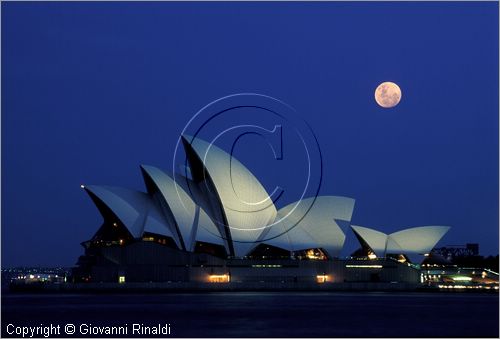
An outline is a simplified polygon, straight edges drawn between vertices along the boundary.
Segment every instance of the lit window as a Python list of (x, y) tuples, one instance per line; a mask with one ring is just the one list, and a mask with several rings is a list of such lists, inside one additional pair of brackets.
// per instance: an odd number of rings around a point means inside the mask
[(306, 251), (306, 256), (308, 259), (315, 260), (325, 260), (326, 258), (326, 257), (320, 250), (316, 249), (310, 249)]
[(209, 278), (209, 282), (218, 283), (226, 283), (230, 282), (230, 276), (227, 274), (223, 274), (221, 275), (210, 275)]
[(471, 277), (465, 276), (456, 276), (451, 278), (455, 281), (471, 281), (472, 279)]
[(120, 284), (125, 283), (125, 276), (119, 276), (118, 279), (118, 281)]
[(329, 281), (329, 279), (328, 275), (317, 275), (317, 282), (320, 283), (324, 283), (328, 281)]

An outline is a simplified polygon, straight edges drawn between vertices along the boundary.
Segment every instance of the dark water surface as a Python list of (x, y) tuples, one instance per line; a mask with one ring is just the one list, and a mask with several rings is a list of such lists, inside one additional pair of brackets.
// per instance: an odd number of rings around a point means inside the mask
[(393, 337), (499, 337), (499, 294), (415, 293), (395, 293), (373, 292), (369, 293), (287, 292), (221, 292), (214, 293), (130, 294), (101, 295), (93, 294), (58, 294), (50, 295), (2, 294), (2, 337), (8, 337), (6, 330), (8, 323), (16, 326), (61, 325), (61, 329), (68, 323), (74, 324), (80, 337), (108, 337), (104, 335), (83, 335), (78, 332), (80, 324), (96, 326), (127, 326), (130, 336), (132, 323), (142, 323), (146, 325), (170, 324), (171, 337)]

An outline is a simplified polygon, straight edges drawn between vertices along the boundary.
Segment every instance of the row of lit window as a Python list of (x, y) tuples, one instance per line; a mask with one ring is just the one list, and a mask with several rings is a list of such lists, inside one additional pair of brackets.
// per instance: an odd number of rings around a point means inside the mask
[(499, 286), (491, 286), (473, 285), (438, 285), (439, 288), (444, 289), (484, 289), (488, 290), (491, 289), (498, 290), (499, 288)]
[[(209, 275), (208, 280), (209, 282), (216, 283), (229, 283), (230, 281), (230, 275), (228, 274), (215, 274), (213, 275)], [(324, 274), (320, 275), (316, 275), (316, 281), (319, 283), (323, 283), (331, 281), (331, 277), (329, 275)]]
[(350, 264), (344, 266), (347, 268), (361, 268), (378, 269), (383, 268), (383, 266), (381, 265), (348, 265)]

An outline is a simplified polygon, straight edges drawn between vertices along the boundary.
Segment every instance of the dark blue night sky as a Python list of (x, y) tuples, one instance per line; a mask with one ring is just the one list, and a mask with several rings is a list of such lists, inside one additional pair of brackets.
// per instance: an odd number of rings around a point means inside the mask
[[(499, 233), (498, 166), (498, 98), (498, 2), (404, 3), (3, 3), (2, 8), (2, 265), (73, 265), (83, 250), (79, 243), (90, 238), (101, 224), (101, 216), (79, 184), (107, 184), (144, 190), (139, 164), (151, 164), (170, 171), (176, 140), (191, 116), (208, 103), (224, 95), (242, 92), (256, 92), (276, 97), (293, 106), (311, 126), (318, 138), (323, 156), (324, 176), (320, 194), (349, 196), (357, 200), (351, 223), (390, 232), (413, 226), (448, 225), (453, 227), (439, 244), (444, 245), (478, 242), (483, 255), (497, 254)], [(403, 100), (394, 109), (381, 109), (373, 99), (374, 88), (382, 81), (395, 81), (403, 89)], [(357, 247), (349, 230), (346, 253)], [(246, 160), (261, 162), (261, 152), (253, 152)], [(294, 170), (281, 174), (293, 180)]]

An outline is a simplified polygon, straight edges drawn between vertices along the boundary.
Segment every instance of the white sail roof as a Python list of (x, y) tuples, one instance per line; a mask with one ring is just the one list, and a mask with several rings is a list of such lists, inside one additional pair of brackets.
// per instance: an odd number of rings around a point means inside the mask
[(217, 228), (206, 212), (202, 209), (198, 207), (199, 209), (199, 217), (197, 226), (197, 230), (195, 238), (196, 241), (200, 241), (219, 245), (226, 246), (226, 244), (223, 238), (220, 234)]
[(345, 234), (335, 220), (351, 221), (354, 204), (354, 199), (335, 196), (320, 196), (320, 197), (304, 199), (302, 204), (292, 203), (283, 208), (278, 211), (277, 223), (271, 227), (261, 236), (260, 240), (265, 243), (292, 251), (295, 251), (312, 248), (322, 248), (328, 252), (329, 256), (334, 257), (338, 256), (342, 248), (345, 241)]
[(365, 241), (375, 254), (382, 256), (386, 250), (388, 237), (387, 234), (368, 228), (360, 226), (351, 225), (351, 227), (355, 233)]
[[(202, 171), (209, 174), (204, 180), (208, 185), (206, 189), (209, 193), (213, 188), (217, 192), (211, 192), (211, 198), (216, 199), (223, 212), (222, 218), (214, 215), (212, 216), (219, 225), (219, 229), (223, 227), (229, 227), (234, 250), (236, 256), (244, 256), (253, 245), (265, 227), (275, 219), (277, 212), (274, 204), (265, 189), (249, 170), (235, 158), (221, 149), (198, 138), (185, 136), (185, 141), (186, 152), (196, 155), (203, 167)], [(192, 168), (198, 164), (191, 164)]]
[(202, 241), (224, 246), (227, 246), (214, 223), (203, 209), (194, 202), (190, 194), (188, 194), (181, 183), (177, 182), (161, 170), (155, 167), (143, 165), (141, 167), (145, 173), (154, 183), (157, 189), (161, 194), (162, 198), (170, 210), (170, 214), (173, 216), (181, 234), (182, 240), (185, 245), (186, 250), (193, 251), (196, 241)]
[(180, 234), (180, 241), (186, 249), (190, 246), (191, 240), (191, 230), (193, 226), (196, 205), (191, 198), (180, 186), (176, 184), (172, 178), (158, 168), (152, 166), (140, 165), (144, 175), (149, 177), (160, 194), (164, 203), (163, 206), (168, 209), (165, 214), (172, 219), (169, 225), (173, 234)]
[[(148, 232), (172, 237), (179, 248), (193, 252), (197, 241), (205, 242), (224, 246), (228, 254), (243, 257), (260, 243), (264, 243), (292, 251), (314, 248), (322, 248), (332, 257), (339, 256), (346, 237), (336, 221), (350, 222), (354, 206), (354, 199), (330, 196), (302, 199), (277, 211), (275, 206), (265, 189), (254, 175), (239, 161), (223, 150), (198, 138), (193, 139), (186, 136), (183, 140), (190, 166), (191, 180), (184, 178), (186, 182), (181, 185), (157, 167), (141, 165), (148, 193), (118, 187), (100, 186), (88, 186), (84, 187), (96, 202), (103, 216), (109, 214), (108, 210), (127, 228), (133, 237), (140, 238), (144, 232)], [(428, 226), (409, 228), (389, 235), (366, 227), (351, 226), (356, 235), (379, 256), (390, 254), (428, 254), (450, 227), (444, 226)], [(102, 210), (103, 204), (108, 209)]]
[(144, 232), (147, 232), (161, 235), (173, 238), (175, 242), (175, 237), (172, 232), (165, 217), (162, 213), (159, 206), (152, 201), (149, 207), (149, 210), (147, 214), (144, 226)]
[(109, 208), (113, 213), (129, 231), (133, 237), (137, 238), (142, 236), (145, 221), (147, 213), (151, 200), (149, 196), (145, 193), (133, 190), (117, 187), (90, 185), (92, 186), (84, 186), (85, 190), (93, 194)]
[[(451, 228), (447, 226), (424, 226), (422, 227), (416, 227), (407, 229), (390, 234), (389, 236), (405, 253), (428, 254), (438, 242), (448, 231)], [(388, 244), (387, 252), (397, 251), (397, 247), (393, 248)]]
[(396, 232), (389, 235), (369, 228), (352, 225), (352, 229), (377, 255), (384, 256), (387, 254), (428, 254), (451, 227), (446, 226), (429, 226), (415, 227)]

